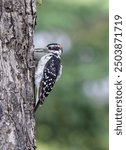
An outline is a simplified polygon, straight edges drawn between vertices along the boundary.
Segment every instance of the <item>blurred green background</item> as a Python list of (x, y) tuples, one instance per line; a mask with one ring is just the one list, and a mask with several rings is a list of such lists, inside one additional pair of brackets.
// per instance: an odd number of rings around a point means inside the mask
[(37, 150), (104, 150), (108, 150), (108, 36), (109, 32), (108, 27), (108, 1), (102, 0), (43, 0), (42, 5), (37, 5), (37, 22), (35, 34), (35, 47), (44, 46), (49, 43), (58, 42), (62, 44), (64, 48), (64, 53), (62, 57), (63, 67), (63, 71), (62, 75), (60, 79), (55, 86), (53, 90), (47, 98), (43, 106), (39, 108), (36, 114), (36, 124)]

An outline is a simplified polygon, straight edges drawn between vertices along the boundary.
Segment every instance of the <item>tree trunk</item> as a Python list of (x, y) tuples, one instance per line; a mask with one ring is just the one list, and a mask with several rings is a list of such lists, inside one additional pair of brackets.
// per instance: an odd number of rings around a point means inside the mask
[(34, 88), (33, 84), (34, 80), (34, 69), (30, 67), (33, 61), (32, 51), (33, 47), (33, 36), (35, 21), (36, 8), (35, 6), (36, 4), (34, 0), (0, 0), (0, 150), (34, 150), (35, 148), (34, 130), (35, 122), (33, 110), (34, 104)]

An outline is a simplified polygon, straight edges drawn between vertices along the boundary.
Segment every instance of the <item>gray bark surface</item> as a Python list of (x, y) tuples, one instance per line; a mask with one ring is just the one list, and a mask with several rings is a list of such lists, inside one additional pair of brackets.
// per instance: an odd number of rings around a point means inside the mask
[(34, 105), (34, 88), (33, 84), (34, 80), (33, 78), (34, 74), (34, 70), (30, 66), (32, 65), (33, 61), (32, 51), (33, 47), (33, 37), (35, 22), (36, 8), (36, 4), (34, 0), (0, 0), (0, 150), (35, 150), (35, 139), (34, 134), (35, 120), (33, 111)]

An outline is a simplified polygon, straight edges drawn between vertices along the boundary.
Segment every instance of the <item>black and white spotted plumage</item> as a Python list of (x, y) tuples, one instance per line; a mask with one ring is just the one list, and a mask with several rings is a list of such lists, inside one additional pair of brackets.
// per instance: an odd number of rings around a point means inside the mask
[(54, 43), (47, 45), (47, 54), (42, 57), (38, 63), (38, 65), (35, 74), (35, 82), (37, 89), (37, 94), (35, 110), (35, 112), (39, 105), (39, 104), (43, 104), (43, 103), (45, 99), (49, 94), (53, 87), (55, 83), (59, 78), (62, 72), (61, 57), (62, 52), (62, 48), (60, 44)]

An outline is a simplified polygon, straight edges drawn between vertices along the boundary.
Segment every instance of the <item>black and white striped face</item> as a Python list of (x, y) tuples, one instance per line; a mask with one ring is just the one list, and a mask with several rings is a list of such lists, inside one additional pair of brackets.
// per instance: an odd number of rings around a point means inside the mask
[(54, 54), (61, 56), (62, 52), (63, 54), (63, 49), (61, 45), (56, 43), (51, 43), (53, 44), (49, 44), (47, 45), (48, 51)]

